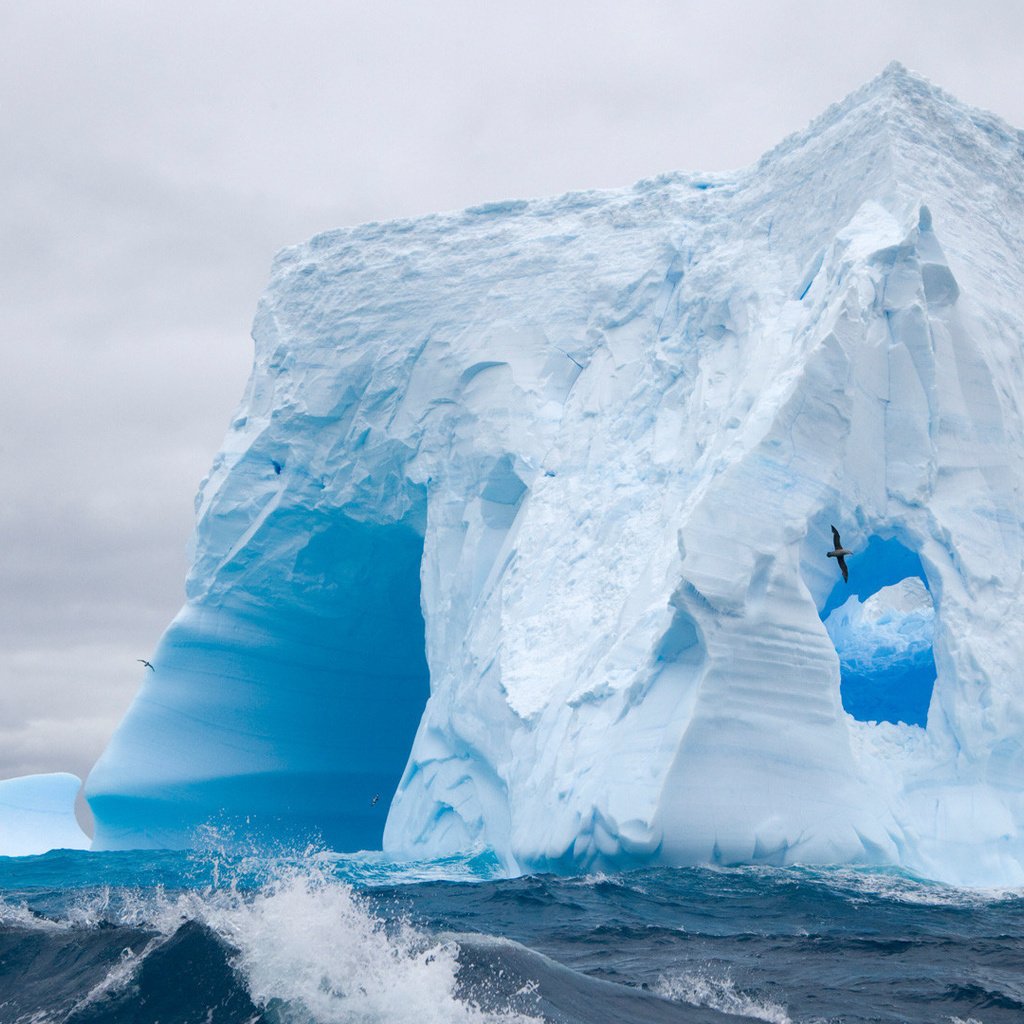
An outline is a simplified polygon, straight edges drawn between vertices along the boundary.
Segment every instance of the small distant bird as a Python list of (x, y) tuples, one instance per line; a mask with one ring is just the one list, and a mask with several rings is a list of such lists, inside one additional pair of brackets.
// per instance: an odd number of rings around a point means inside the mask
[(833, 524), (831, 527), (834, 543), (834, 550), (828, 551), (827, 557), (835, 557), (841, 571), (844, 582), (848, 582), (848, 571), (844, 556), (852, 555), (852, 551), (842, 546), (839, 533)]
[(380, 796), (379, 794), (374, 794), (370, 802), (371, 806), (375, 806), (378, 803)]
[(276, 475), (280, 475), (283, 468), (282, 464), (277, 461), (272, 459), (271, 461)]
[(155, 672), (154, 666), (148, 661), (144, 659), (135, 659), (141, 663), (147, 668)]

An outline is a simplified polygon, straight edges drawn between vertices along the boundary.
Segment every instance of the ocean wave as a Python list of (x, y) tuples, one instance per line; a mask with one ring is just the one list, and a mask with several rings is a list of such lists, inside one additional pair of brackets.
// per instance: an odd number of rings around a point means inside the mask
[(0, 896), (0, 927), (9, 928), (13, 927), (61, 932), (73, 926), (69, 921), (51, 919), (29, 908), (25, 900), (14, 902)]
[(577, 1024), (758, 1020), (768, 1024), (808, 1024), (813, 1021), (1018, 1024), (1024, 1014), (1024, 990), (1019, 978), (1021, 893), (982, 893), (935, 885), (892, 871), (814, 868), (650, 868), (621, 875), (481, 877), (496, 864), (456, 858), (435, 864), (392, 865), (379, 854), (338, 854), (313, 848), (269, 854), (224, 843), (198, 853), (77, 854), (0, 864), (0, 970), (0, 1024), (120, 1024), (134, 1022), (241, 1024), (335, 1024), (339, 1022), (551, 1022)]
[[(169, 894), (162, 889), (88, 892), (75, 897), (60, 920), (44, 917), (22, 904), (3, 903), (0, 918), (13, 949), (20, 938), (23, 969), (20, 1020), (63, 1021), (74, 1024), (133, 1019), (139, 1007), (147, 1007), (145, 1019), (155, 1019), (153, 1007), (168, 1004), (169, 1020), (191, 1020), (193, 1011), (232, 1004), (235, 1010), (224, 1019), (244, 1021), (268, 1012), (281, 1024), (372, 1024), (531, 1024), (541, 1019), (528, 1012), (529, 991), (517, 993), (524, 1008), (496, 1005), (499, 997), (489, 992), (488, 1008), (460, 979), (459, 943), (426, 934), (405, 921), (385, 921), (370, 909), (364, 897), (315, 862), (288, 867), (253, 892), (228, 881), (219, 888)], [(29, 1006), (25, 996), (48, 961), (79, 957), (81, 991), (75, 999), (52, 990), (49, 1011)], [(57, 934), (63, 944), (41, 953), (29, 940), (32, 933)]]
[(794, 1024), (784, 1006), (772, 1000), (753, 996), (738, 989), (729, 975), (718, 976), (709, 969), (700, 969), (662, 975), (655, 986), (655, 991), (670, 1000), (698, 1007), (707, 1007), (724, 1013), (774, 1024)]
[(241, 898), (230, 892), (222, 898), (183, 896), (179, 908), (201, 920), (236, 951), (233, 964), (246, 979), (248, 989), (256, 1005), (283, 1004), (321, 1024), (355, 1021), (386, 1021), (390, 1024), (447, 1024), (454, 1021), (497, 1021), (524, 1022), (537, 1019), (512, 1009), (485, 1012), (473, 998), (459, 993), (459, 944), (427, 935), (403, 921), (389, 923), (374, 914), (350, 886), (315, 867), (287, 872), (251, 897)]
[(894, 903), (941, 907), (976, 907), (1018, 901), (1024, 904), (1024, 887), (961, 887), (920, 877), (900, 868), (795, 865), (782, 867), (758, 865), (714, 866), (689, 868), (668, 868), (655, 870), (679, 873), (683, 876), (705, 873), (727, 883), (730, 878), (738, 882), (748, 879), (763, 887), (791, 888), (805, 886), (848, 898), (890, 901)]
[(1012, 887), (990, 888), (960, 887), (920, 878), (898, 869), (881, 870), (876, 868), (803, 868), (799, 871), (811, 882), (848, 896), (922, 906), (975, 908), (988, 905), (1018, 901), (1024, 903), (1024, 889)]

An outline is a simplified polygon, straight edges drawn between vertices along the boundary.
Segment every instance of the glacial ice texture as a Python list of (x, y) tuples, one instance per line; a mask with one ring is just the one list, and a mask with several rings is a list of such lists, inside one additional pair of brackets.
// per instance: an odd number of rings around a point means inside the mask
[[(1024, 883), (1024, 762), (1022, 586), (1024, 138), (895, 65), (743, 172), (716, 175), (670, 174), (621, 191), (580, 193), (331, 232), (280, 253), (254, 323), (254, 371), (228, 437), (201, 489), (186, 605), (163, 639), (138, 699), (87, 782), (100, 847), (187, 844), (196, 826), (219, 814), (286, 830), (314, 827), (337, 848), (383, 845), (392, 856), (429, 857), (487, 848), (512, 870), (612, 868), (654, 862), (897, 864), (948, 881)], [(928, 648), (935, 679), (914, 714), (850, 714), (843, 706), (841, 657), (880, 664), (888, 630), (908, 663)], [(852, 551), (848, 593), (828, 557), (833, 522)], [(932, 614), (912, 593), (884, 591), (914, 577), (927, 590)]]
[(77, 776), (66, 773), (32, 775), (0, 780), (0, 856), (20, 857), (41, 854), (53, 849), (88, 849), (91, 841), (76, 822), (75, 804), (82, 782)]

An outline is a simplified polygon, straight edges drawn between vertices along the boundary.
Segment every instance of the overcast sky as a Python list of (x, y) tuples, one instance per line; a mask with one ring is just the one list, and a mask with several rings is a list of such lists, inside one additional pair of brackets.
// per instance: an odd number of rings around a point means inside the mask
[(241, 395), (251, 355), (248, 328), (275, 249), (331, 227), (586, 187), (619, 186), (670, 169), (721, 170), (745, 164), (897, 59), (969, 102), (1024, 126), (1024, 4), (1016, 2), (810, 2), (513, 2), (170, 3), (0, 1), (0, 442), (4, 502), (0, 503), (0, 777), (58, 769), (86, 774), (133, 696), (146, 658), (181, 602), (193, 498)]

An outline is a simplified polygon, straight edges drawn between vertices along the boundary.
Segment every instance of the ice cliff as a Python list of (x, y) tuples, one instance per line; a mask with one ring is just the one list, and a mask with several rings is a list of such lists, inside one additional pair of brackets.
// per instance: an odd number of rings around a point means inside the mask
[[(747, 169), (732, 174), (671, 174), (619, 191), (582, 193), (329, 232), (279, 254), (254, 322), (255, 366), (235, 422), (201, 489), (187, 602), (162, 639), (138, 698), (87, 782), (100, 848), (187, 844), (196, 825), (222, 817), (285, 832), (315, 829), (337, 849), (381, 846), (396, 856), (427, 857), (488, 848), (513, 870), (714, 862), (897, 864), (948, 881), (1024, 883), (1024, 608), (1021, 487), (1024, 480), (1024, 136), (895, 65)], [(848, 588), (828, 557), (833, 523), (853, 552)]]

